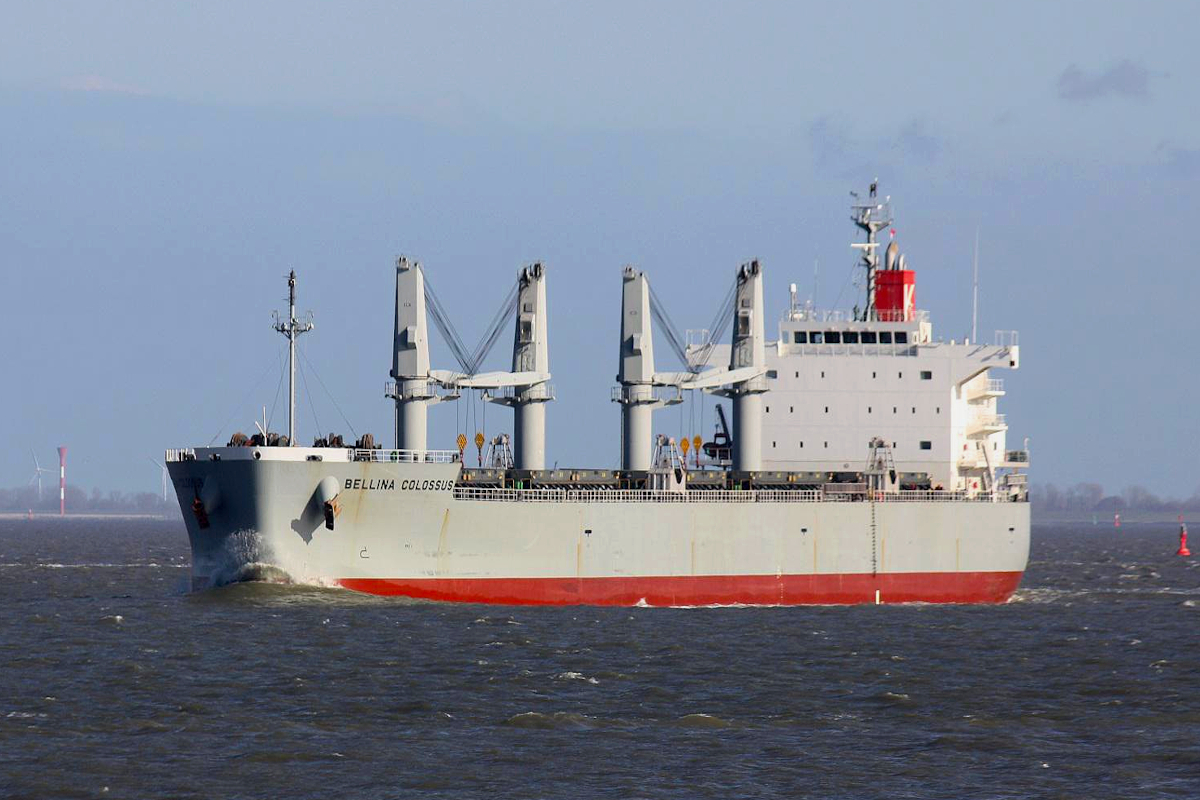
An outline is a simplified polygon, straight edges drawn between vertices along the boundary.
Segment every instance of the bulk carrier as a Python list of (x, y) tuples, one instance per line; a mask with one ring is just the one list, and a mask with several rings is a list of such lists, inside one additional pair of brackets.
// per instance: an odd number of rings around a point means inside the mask
[[(166, 458), (190, 537), (194, 589), (270, 575), (376, 594), (479, 603), (684, 606), (926, 602), (993, 603), (1009, 599), (1019, 584), (1029, 554), (1030, 514), (1025, 483), (1028, 451), (1006, 449), (1006, 421), (996, 406), (1005, 389), (991, 370), (1019, 368), (1016, 333), (998, 333), (994, 343), (934, 340), (928, 314), (915, 306), (915, 274), (893, 240), (884, 249), (877, 235), (891, 224), (890, 202), (873, 186), (851, 208), (864, 240), (854, 243), (866, 280), (865, 306), (850, 312), (823, 311), (797, 303), (795, 285), (773, 341), (766, 338), (762, 266), (755, 260), (740, 266), (717, 325), (684, 343), (666, 322), (645, 274), (629, 266), (622, 273), (619, 367), (612, 398), (620, 407), (620, 469), (546, 469), (545, 414), (555, 395), (549, 370), (546, 271), (540, 263), (526, 267), (480, 346), (469, 353), (449, 325), (419, 263), (398, 258), (391, 378), (385, 393), (395, 402), (395, 449), (378, 448), (368, 435), (349, 447), (331, 435), (307, 447), (295, 446), (295, 341), (313, 325), (295, 317), (295, 273), (289, 277), (290, 311), (274, 325), (290, 342), (289, 434), (234, 435), (227, 446), (168, 450)], [(426, 411), (470, 389), (514, 410), (513, 437), (497, 436), (478, 469), (463, 465), (464, 435), (455, 450), (427, 448)], [(653, 434), (653, 412), (696, 390), (716, 395), (733, 407), (711, 442)], [(481, 362), (510, 320), (515, 323), (511, 372), (479, 372)], [(431, 318), (447, 337), (461, 370), (431, 369), (427, 324)], [(654, 322), (687, 366), (679, 372), (655, 371)]]

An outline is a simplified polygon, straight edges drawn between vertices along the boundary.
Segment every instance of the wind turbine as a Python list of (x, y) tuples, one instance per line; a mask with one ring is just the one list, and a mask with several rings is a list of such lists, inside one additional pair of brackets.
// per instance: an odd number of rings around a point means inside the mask
[(42, 468), (39, 463), (35, 453), (31, 448), (31, 454), (35, 464), (35, 473), (31, 478), (28, 485), (33, 485), (36, 481), (37, 487), (37, 494), (39, 503), (42, 498), (42, 491), (41, 474), (44, 472), (52, 472), (52, 470), (46, 468)]
[(168, 471), (164, 464), (150, 457), (150, 461), (161, 468), (161, 480), (162, 500), (165, 506), (168, 502)]

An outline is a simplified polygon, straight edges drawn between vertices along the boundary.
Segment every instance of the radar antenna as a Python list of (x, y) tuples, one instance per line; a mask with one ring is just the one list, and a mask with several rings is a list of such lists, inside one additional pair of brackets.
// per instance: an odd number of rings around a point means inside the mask
[(878, 188), (878, 178), (869, 185), (868, 197), (864, 202), (855, 191), (850, 193), (854, 200), (852, 204), (852, 220), (856, 226), (866, 234), (866, 242), (851, 243), (852, 248), (862, 251), (858, 265), (866, 270), (867, 297), (866, 306), (862, 313), (862, 320), (874, 320), (876, 316), (875, 289), (875, 273), (879, 266), (878, 244), (875, 234), (892, 224), (892, 218), (889, 195), (881, 201), (877, 198)]

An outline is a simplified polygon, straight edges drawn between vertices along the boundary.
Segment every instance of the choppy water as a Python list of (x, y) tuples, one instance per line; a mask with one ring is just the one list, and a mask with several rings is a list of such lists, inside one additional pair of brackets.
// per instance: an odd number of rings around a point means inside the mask
[(257, 584), (187, 594), (187, 546), (181, 524), (141, 520), (0, 520), (0, 797), (767, 797), (942, 798), (983, 797), (1198, 797), (1200, 787), (1200, 559), (1176, 559), (1174, 526), (1036, 527), (1031, 567), (1015, 601), (1000, 607), (899, 606), (771, 609), (539, 609), (444, 605), (371, 598), (336, 590)]

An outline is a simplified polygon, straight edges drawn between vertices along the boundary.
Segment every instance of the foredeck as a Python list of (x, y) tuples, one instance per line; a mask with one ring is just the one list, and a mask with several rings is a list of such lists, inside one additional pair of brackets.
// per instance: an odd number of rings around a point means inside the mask
[(399, 463), (453, 463), (462, 461), (459, 450), (442, 450), (372, 449), (332, 447), (288, 447), (247, 445), (242, 446), (209, 447), (169, 449), (165, 452), (165, 461), (172, 462), (199, 460), (256, 460), (279, 461), (321, 461), (337, 463), (358, 462)]

